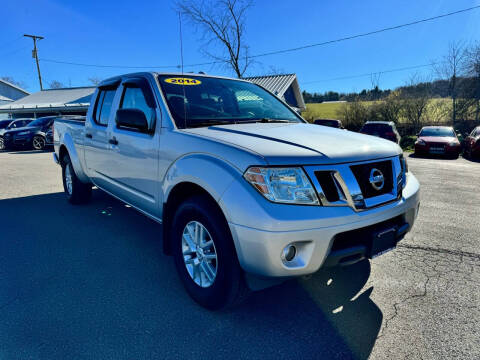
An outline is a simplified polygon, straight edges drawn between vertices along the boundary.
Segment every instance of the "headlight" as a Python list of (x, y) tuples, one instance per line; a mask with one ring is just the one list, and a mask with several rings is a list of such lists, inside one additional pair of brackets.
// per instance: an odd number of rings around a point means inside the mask
[(449, 146), (458, 146), (459, 144), (459, 142), (455, 141), (451, 141), (449, 144)]
[(20, 136), (21, 135), (27, 135), (31, 132), (27, 131), (22, 131), (16, 134), (16, 135)]
[(408, 164), (406, 158), (402, 155), (400, 155), (400, 160), (402, 172), (402, 183), (404, 188), (406, 185), (407, 178), (406, 174), (408, 173)]
[(277, 168), (251, 167), (244, 173), (244, 178), (258, 191), (266, 198), (273, 202), (281, 203), (298, 204), (319, 205), (319, 200), (310, 182), (302, 168), (298, 167), (290, 168)]
[(416, 144), (424, 146), (425, 145), (427, 144), (422, 140), (420, 139), (417, 139)]

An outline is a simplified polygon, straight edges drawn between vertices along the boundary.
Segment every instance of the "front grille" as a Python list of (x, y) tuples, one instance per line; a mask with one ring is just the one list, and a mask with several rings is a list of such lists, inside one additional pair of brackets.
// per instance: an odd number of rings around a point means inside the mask
[(328, 202), (335, 202), (340, 200), (340, 196), (333, 176), (334, 172), (330, 171), (316, 171), (315, 174), (316, 177)]
[[(381, 195), (386, 194), (391, 192), (393, 188), (393, 178), (392, 161), (387, 159), (386, 161), (374, 162), (356, 165), (349, 166), (354, 175), (357, 181), (362, 192), (364, 198), (366, 199)], [(376, 169), (380, 170), (383, 175), (384, 179), (384, 184), (382, 188), (378, 191), (370, 182), (370, 176), (372, 169)]]
[(428, 144), (430, 145), (428, 146), (432, 147), (445, 148), (445, 143), (440, 143), (432, 142)]

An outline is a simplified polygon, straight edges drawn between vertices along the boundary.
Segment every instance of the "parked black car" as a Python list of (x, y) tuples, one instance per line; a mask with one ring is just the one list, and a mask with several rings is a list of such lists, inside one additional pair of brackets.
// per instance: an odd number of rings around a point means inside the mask
[(398, 144), (400, 143), (401, 137), (397, 130), (394, 122), (380, 121), (367, 121), (364, 125), (360, 131), (360, 133), (366, 134), (383, 138), (394, 142)]
[(39, 118), (31, 122), (26, 126), (5, 131), (3, 135), (3, 145), (4, 149), (20, 147), (29, 147), (38, 150), (43, 150), (46, 145), (46, 133), (51, 127), (54, 121), (59, 116), (49, 116), (40, 118)]
[(317, 125), (321, 125), (331, 127), (342, 129), (344, 129), (344, 128), (341, 121), (340, 120), (332, 119), (315, 119), (313, 123)]
[(22, 119), (18, 119), (12, 120), (13, 119), (4, 120), (0, 120), (0, 150), (5, 150), (3, 135), (5, 132), (26, 126), (33, 121), (33, 119), (23, 118)]

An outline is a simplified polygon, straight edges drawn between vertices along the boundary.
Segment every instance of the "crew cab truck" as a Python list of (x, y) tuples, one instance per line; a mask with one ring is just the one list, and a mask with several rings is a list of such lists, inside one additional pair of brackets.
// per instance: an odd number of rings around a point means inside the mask
[(192, 298), (207, 309), (218, 309), (235, 303), (251, 290), (258, 290), (280, 280), (315, 273), (320, 267), (346, 265), (381, 254), (393, 248), (413, 226), (419, 207), (419, 183), (408, 168), (399, 145), (386, 140), (343, 130), (309, 124), (280, 99), (260, 86), (242, 80), (192, 74), (158, 73), (136, 73), (114, 77), (102, 82), (93, 94), (86, 121), (56, 120), (54, 126), (54, 159), (62, 168), (63, 183), (67, 199), (74, 205), (91, 199), (92, 184), (162, 224), (163, 251), (172, 255), (181, 281)]

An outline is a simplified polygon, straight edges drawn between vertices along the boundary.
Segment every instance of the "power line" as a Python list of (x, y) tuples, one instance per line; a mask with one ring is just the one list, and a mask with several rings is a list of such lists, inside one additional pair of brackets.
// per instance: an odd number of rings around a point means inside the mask
[(480, 4), (476, 6), (448, 13), (439, 15), (432, 17), (418, 20), (411, 22), (372, 31), (340, 38), (312, 44), (286, 49), (273, 51), (251, 56), (253, 58), (260, 57), (277, 54), (301, 50), (314, 47), (327, 45), (330, 44), (354, 39), (368, 36), (388, 31), (394, 30), (427, 22), (450, 16), (456, 15), (462, 13), (474, 10), (480, 8)]
[(87, 67), (108, 68), (120, 68), (139, 69), (150, 68), (148, 69), (157, 68), (178, 68), (181, 66), (179, 65), (165, 65), (143, 66), (135, 66), (113, 65), (105, 65), (93, 64), (81, 63), (62, 61), (50, 59), (45, 59), (41, 58), (40, 61), (45, 62), (50, 62), (52, 63), (63, 64), (81, 66)]
[[(352, 35), (336, 39), (290, 48), (272, 51), (250, 56), (250, 58), (255, 58), (303, 50), (309, 48), (317, 47), (350, 40), (402, 28), (436, 20), (447, 17), (474, 10), (480, 8), (480, 5), (475, 6), (443, 14), (406, 23), (375, 30), (368, 32)], [(180, 69), (181, 65), (166, 65), (144, 66), (103, 65), (80, 63), (63, 61), (51, 59), (40, 59), (41, 61), (62, 64), (81, 66), (89, 67), (108, 68), (140, 69), (144, 69), (149, 68), (149, 69), (174, 68)], [(193, 67), (217, 64), (225, 61), (211, 61), (213, 62), (208, 62), (184, 65), (184, 67)]]
[(4, 43), (0, 45), (0, 48), (6, 47), (6, 46), (11, 44), (23, 38), (22, 36), (21, 36), (17, 38)]
[(361, 74), (357, 75), (345, 76), (333, 78), (318, 80), (303, 82), (301, 83), (304, 84), (312, 84), (322, 82), (334, 81), (339, 80), (343, 80), (363, 77), (370, 76), (373, 74), (382, 74), (402, 71), (420, 68), (433, 66), (442, 63), (440, 62), (435, 62), (431, 63), (399, 68), (390, 69)]
[(22, 46), (22, 47), (12, 50), (2, 54), (0, 54), (0, 56), (4, 57), (8, 55), (12, 55), (21, 51), (29, 47), (30, 46)]

